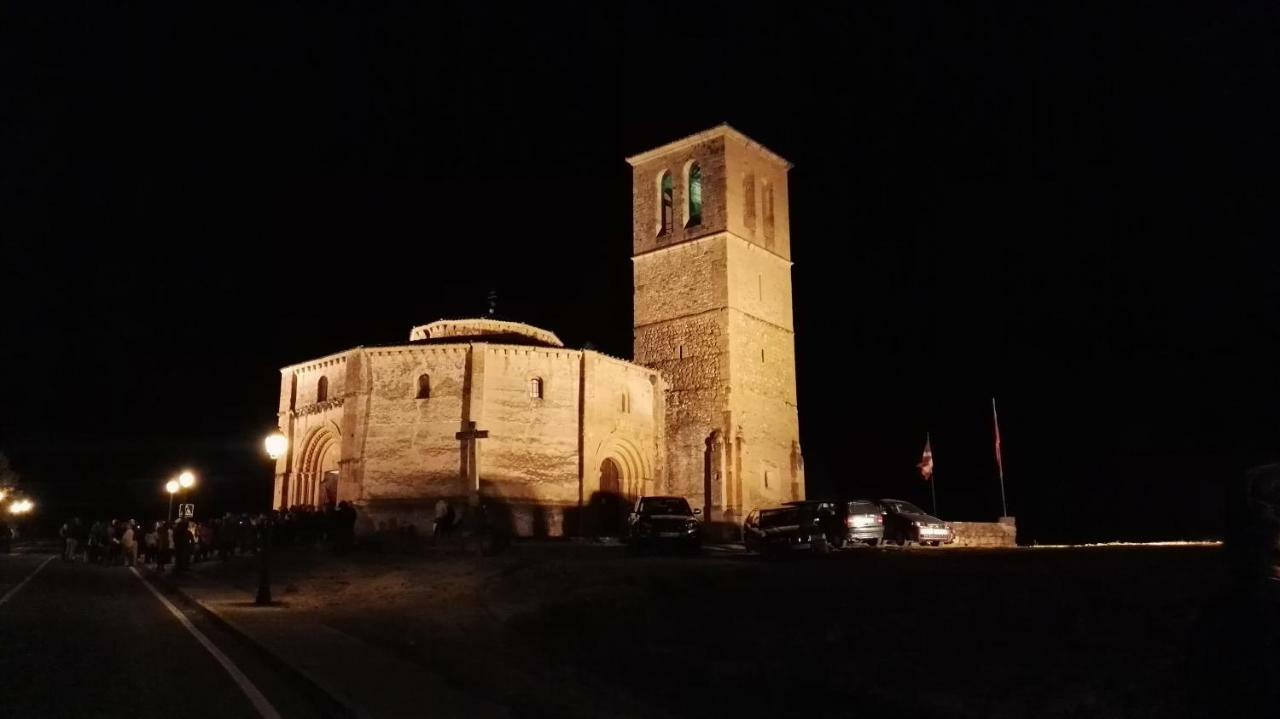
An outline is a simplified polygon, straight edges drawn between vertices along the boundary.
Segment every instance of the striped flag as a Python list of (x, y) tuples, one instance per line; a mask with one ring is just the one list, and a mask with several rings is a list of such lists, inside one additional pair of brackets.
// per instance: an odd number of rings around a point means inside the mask
[(934, 469), (933, 457), (931, 447), (931, 439), (927, 433), (926, 441), (921, 460), (917, 466), (923, 479), (928, 482), (931, 479)]

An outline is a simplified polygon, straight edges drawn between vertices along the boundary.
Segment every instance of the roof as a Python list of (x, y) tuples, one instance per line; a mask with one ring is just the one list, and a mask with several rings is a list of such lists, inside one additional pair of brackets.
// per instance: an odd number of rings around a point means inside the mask
[(409, 338), (410, 342), (442, 342), (473, 341), (555, 347), (564, 347), (563, 342), (552, 332), (523, 323), (485, 318), (471, 318), (473, 319), (441, 320), (412, 328)]
[(626, 158), (627, 162), (633, 166), (639, 165), (666, 154), (718, 137), (729, 135), (743, 141), (763, 154), (788, 169), (794, 166), (789, 161), (732, 127), (725, 122), (712, 128), (668, 143), (656, 148)]

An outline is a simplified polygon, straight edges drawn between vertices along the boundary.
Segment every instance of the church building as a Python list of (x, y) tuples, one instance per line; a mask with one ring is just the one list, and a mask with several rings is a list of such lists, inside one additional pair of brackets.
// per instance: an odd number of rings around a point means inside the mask
[(506, 515), (519, 536), (555, 536), (616, 528), (592, 514), (594, 508), (622, 506), (639, 496), (675, 494), (687, 497), (711, 522), (737, 525), (750, 509), (805, 497), (796, 397), (787, 176), (790, 163), (725, 124), (627, 159), (633, 172), (634, 345), (632, 362), (589, 350), (569, 349), (549, 330), (491, 318), (443, 320), (413, 328), (406, 344), (359, 347), (282, 368), (279, 425), (291, 443), (277, 463), (273, 505), (277, 508), (351, 501), (365, 530), (406, 523), (429, 530), (437, 501), (487, 505)]

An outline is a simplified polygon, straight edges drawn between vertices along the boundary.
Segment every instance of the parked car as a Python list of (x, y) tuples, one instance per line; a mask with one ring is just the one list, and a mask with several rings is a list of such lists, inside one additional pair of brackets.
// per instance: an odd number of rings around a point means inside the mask
[(744, 521), (743, 530), (744, 545), (748, 551), (760, 553), (775, 553), (796, 551), (826, 554), (831, 546), (826, 539), (826, 529), (817, 507), (806, 503), (796, 505), (765, 509), (753, 510)]
[(826, 536), (828, 544), (837, 549), (842, 548), (851, 543), (861, 543), (872, 547), (882, 541), (884, 534), (884, 522), (883, 511), (877, 503), (871, 500), (829, 501), (803, 500), (805, 501), (788, 502), (783, 506), (810, 506), (817, 514)]
[(639, 498), (629, 516), (626, 537), (629, 543), (637, 549), (664, 547), (679, 548), (692, 551), (700, 547), (702, 539), (701, 521), (698, 517), (701, 513), (701, 509), (692, 509), (685, 498), (676, 496), (653, 496)]
[(901, 545), (912, 542), (924, 545), (937, 546), (951, 543), (955, 540), (954, 532), (950, 524), (930, 515), (907, 501), (892, 499), (881, 499), (878, 503), (884, 510), (884, 523), (883, 534), (885, 543), (894, 543)]

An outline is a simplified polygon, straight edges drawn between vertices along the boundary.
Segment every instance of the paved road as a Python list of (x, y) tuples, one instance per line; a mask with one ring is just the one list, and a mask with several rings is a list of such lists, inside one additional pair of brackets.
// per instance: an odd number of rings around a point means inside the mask
[[(42, 554), (0, 555), (0, 717), (31, 717), (169, 717), (222, 719), (325, 716), (322, 701), (265, 663), (253, 649), (171, 595), (165, 596), (224, 656), (232, 667), (226, 668), (130, 569), (68, 562)], [(250, 698), (254, 689), (262, 694), (256, 706)], [(231, 676), (237, 671), (244, 675), (239, 683)]]

